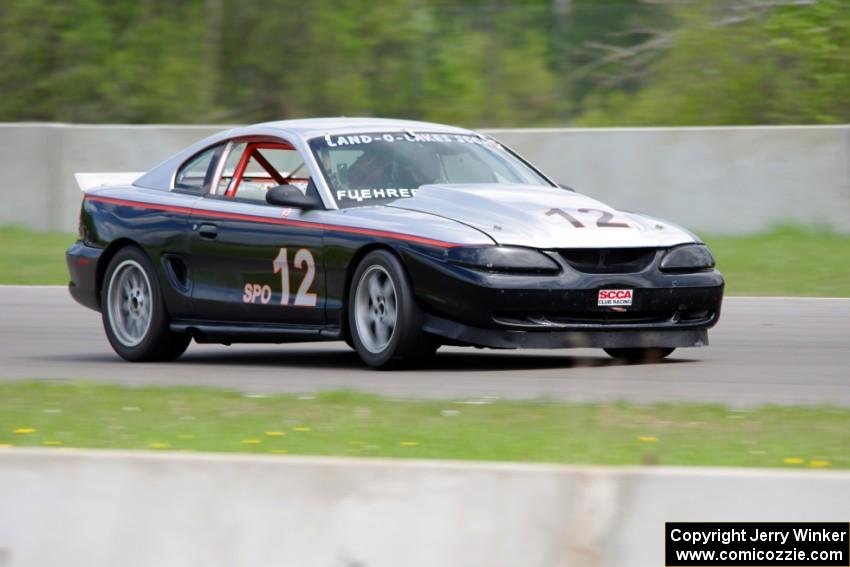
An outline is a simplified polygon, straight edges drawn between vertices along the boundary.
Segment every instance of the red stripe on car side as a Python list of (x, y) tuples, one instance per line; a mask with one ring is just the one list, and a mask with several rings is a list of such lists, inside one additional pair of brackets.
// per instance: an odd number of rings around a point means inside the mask
[(282, 219), (237, 213), (233, 213), (203, 209), (193, 209), (186, 207), (151, 203), (93, 195), (86, 195), (85, 199), (112, 204), (148, 209), (189, 214), (195, 211), (207, 214), (213, 217), (234, 220), (241, 220), (300, 227), (311, 229), (321, 229), (389, 238), (433, 246), (444, 247), (453, 247), (462, 246), (460, 244), (400, 233), (339, 225)]

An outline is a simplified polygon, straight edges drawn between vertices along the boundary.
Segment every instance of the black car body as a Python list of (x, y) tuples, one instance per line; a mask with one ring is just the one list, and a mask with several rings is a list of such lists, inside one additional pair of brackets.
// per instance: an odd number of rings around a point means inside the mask
[[(119, 354), (131, 360), (173, 358), (178, 346), (162, 354), (163, 345), (188, 341), (229, 343), (348, 340), (373, 367), (413, 360), (445, 343), (503, 348), (532, 347), (599, 347), (629, 359), (707, 344), (707, 330), (718, 321), (724, 283), (706, 246), (694, 235), (667, 222), (614, 209), (554, 183), (498, 142), (467, 130), (425, 123), (371, 119), (327, 119), (278, 122), (234, 129), (206, 139), (177, 154), (126, 186), (86, 187), (80, 217), (80, 239), (67, 252), (71, 294), (81, 304), (103, 312), (106, 331)], [(370, 290), (356, 291), (364, 259), (380, 257), (383, 268), (371, 273)], [(130, 247), (142, 254), (118, 271), (115, 256)], [(120, 277), (108, 304), (109, 284)], [(150, 333), (162, 335), (145, 348)]]

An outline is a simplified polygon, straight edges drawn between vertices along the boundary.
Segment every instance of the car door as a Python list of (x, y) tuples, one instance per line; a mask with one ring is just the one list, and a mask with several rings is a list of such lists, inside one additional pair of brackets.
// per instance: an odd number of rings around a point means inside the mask
[(203, 320), (255, 324), (322, 325), (324, 321), (325, 279), (323, 264), (323, 229), (317, 218), (319, 212), (270, 205), (264, 200), (267, 188), (283, 183), (285, 176), (297, 176), (287, 180), (306, 189), (310, 179), (297, 177), (302, 159), (297, 150), (284, 141), (254, 140), (233, 141), (224, 156), (215, 188), (192, 211), (189, 250), (193, 280), (192, 302), (196, 317)]

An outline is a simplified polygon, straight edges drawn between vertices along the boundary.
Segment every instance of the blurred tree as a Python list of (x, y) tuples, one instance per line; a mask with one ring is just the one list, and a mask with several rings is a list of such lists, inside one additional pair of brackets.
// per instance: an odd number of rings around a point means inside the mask
[(202, 121), (214, 107), (208, 86), (213, 72), (202, 41), (204, 30), (203, 12), (198, 4), (148, 0), (142, 3), (126, 1), (112, 3), (99, 0), (68, 0), (60, 3), (47, 0), (27, 0), (3, 5), (0, 9), (0, 93), (0, 117), (7, 119), (51, 120), (85, 122), (122, 121), (131, 122)]
[(378, 115), (429, 119), (475, 126), (520, 126), (562, 124), (572, 120), (588, 125), (777, 123), (850, 121), (847, 95), (850, 78), (850, 0), (380, 0), (177, 0), (6, 0), (0, 4), (0, 120), (50, 120), (87, 122), (247, 122), (313, 115)]
[(850, 121), (850, 3), (845, 0), (775, 0), (770, 2), (703, 2), (682, 6), (676, 11), (681, 20), (675, 32), (669, 33), (670, 48), (653, 68), (644, 88), (631, 98), (600, 93), (594, 96), (592, 107), (578, 122), (583, 125), (657, 125), (833, 123)]
[(585, 111), (587, 97), (592, 103), (597, 92), (619, 99), (622, 93), (633, 93), (645, 84), (647, 68), (664, 52), (666, 34), (675, 23), (669, 6), (661, 0), (553, 0), (553, 15), (554, 37), (557, 59), (554, 63), (560, 78), (559, 94), (571, 104), (564, 108), (563, 118), (570, 118)]

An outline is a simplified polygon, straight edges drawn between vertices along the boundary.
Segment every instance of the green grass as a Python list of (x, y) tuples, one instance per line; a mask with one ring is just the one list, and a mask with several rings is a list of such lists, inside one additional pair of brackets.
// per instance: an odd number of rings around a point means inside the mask
[[(707, 237), (706, 241), (714, 251), (719, 268), (727, 278), (727, 294), (741, 295), (850, 296), (850, 235), (839, 235), (790, 227), (781, 227), (761, 235), (746, 237)], [(67, 284), (67, 273), (64, 261), (64, 251), (76, 238), (72, 235), (34, 232), (16, 228), (0, 228), (0, 245), (4, 253), (0, 258), (0, 284)]]
[(718, 267), (724, 274), (727, 284), (726, 293), (733, 295), (775, 295), (845, 297), (850, 296), (850, 235), (838, 235), (827, 232), (819, 232), (791, 227), (779, 227), (766, 234), (746, 237), (710, 237), (704, 238), (715, 255)]
[(37, 232), (24, 229), (0, 226), (0, 284), (40, 285), (57, 284), (65, 284), (69, 281), (64, 255), (65, 251), (76, 239), (75, 235), (53, 232)]
[(473, 403), (446, 401), (403, 401), (347, 392), (329, 392), (305, 399), (293, 396), (254, 396), (221, 390), (197, 388), (130, 388), (82, 383), (12, 382), (0, 384), (0, 446), (39, 446), (233, 452), (397, 457), (624, 465), (645, 464), (768, 467), (819, 467), (850, 468), (850, 410), (831, 408), (766, 407), (742, 412), (714, 405), (680, 404), (639, 405), (627, 404), (580, 404), (486, 400)]

